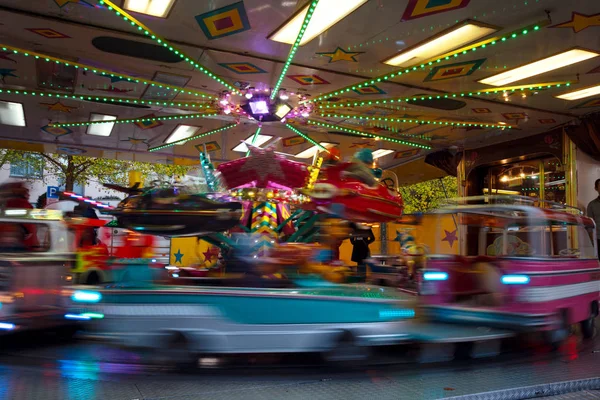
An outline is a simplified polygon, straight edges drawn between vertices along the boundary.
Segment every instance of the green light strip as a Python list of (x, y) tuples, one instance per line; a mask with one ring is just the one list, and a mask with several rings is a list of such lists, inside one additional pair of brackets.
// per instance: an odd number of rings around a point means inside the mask
[(149, 152), (154, 152), (166, 148), (181, 144), (204, 137), (232, 128), (238, 125), (237, 123), (233, 123), (220, 128), (209, 131), (199, 134), (183, 139), (170, 143), (159, 146), (153, 147), (148, 149)]
[(91, 96), (85, 95), (76, 95), (42, 92), (44, 91), (26, 90), (0, 89), (0, 94), (22, 95), (29, 96), (34, 96), (82, 101), (103, 101), (110, 105), (113, 102), (153, 106), (168, 106), (177, 107), (200, 108), (208, 108), (210, 104), (195, 103), (155, 101), (151, 101), (136, 99), (131, 99), (112, 97)]
[[(260, 133), (261, 129), (261, 127), (258, 127), (254, 135), (253, 136), (251, 143), (253, 146), (257, 138)], [(250, 155), (250, 149), (248, 145), (248, 150), (246, 154), (246, 157)]]
[(456, 57), (467, 54), (471, 51), (475, 51), (478, 49), (485, 48), (489, 45), (495, 45), (501, 42), (505, 42), (509, 39), (525, 36), (531, 31), (536, 31), (540, 30), (540, 26), (548, 23), (540, 23), (533, 25), (529, 25), (502, 36), (486, 40), (482, 42), (477, 46), (467, 46), (468, 50), (464, 48), (449, 53), (431, 61), (411, 68), (406, 68), (402, 70), (398, 70), (389, 74), (366, 80), (356, 85), (349, 86), (336, 91), (326, 93), (312, 99), (305, 100), (301, 103), (318, 101), (326, 99), (330, 97), (339, 95), (363, 87), (374, 85), (380, 82), (387, 81), (391, 79), (417, 70), (422, 69), (445, 60), (450, 60), (451, 57)]
[(285, 124), (286, 127), (291, 130), (298, 135), (319, 148), (323, 151), (325, 151), (330, 154), (330, 151), (319, 143), (310, 138), (309, 136), (303, 133), (291, 125), (289, 124)]
[(394, 118), (377, 117), (336, 114), (319, 114), (322, 117), (364, 120), (378, 121), (396, 123), (413, 123), (424, 124), (441, 125), (460, 126), (490, 128), (506, 128), (511, 129), (513, 125), (505, 124), (482, 123), (466, 121), (446, 121), (424, 120), (416, 119)]
[(331, 129), (348, 133), (358, 136), (368, 137), (378, 139), (395, 143), (419, 148), (429, 150), (433, 147), (425, 145), (420, 144), (383, 136), (373, 134), (352, 129), (342, 127), (337, 125), (333, 125), (316, 121), (311, 120), (307, 120), (307, 123), (328, 128)]
[(286, 61), (283, 67), (279, 77), (276, 84), (271, 93), (270, 99), (273, 100), (276, 96), (294, 57), (301, 41), (304, 35), (305, 31), (309, 24), (312, 17), (314, 11), (319, 1), (320, 0), (313, 0), (306, 14), (300, 30), (298, 34), (295, 42), (291, 48)]
[(217, 97), (202, 92), (186, 89), (181, 87), (168, 85), (166, 84), (137, 77), (115, 73), (114, 72), (88, 65), (69, 61), (59, 58), (11, 46), (3, 44), (0, 44), (3, 51), (12, 51), (14, 54), (28, 56), (32, 56), (36, 59), (43, 59), (47, 62), (53, 62), (57, 64), (61, 64), (67, 66), (71, 66), (77, 69), (88, 71), (108, 77), (116, 77), (134, 83), (141, 83), (156, 87), (172, 90), (181, 94), (186, 94), (203, 97), (209, 99), (216, 99)]
[(67, 123), (60, 123), (50, 124), (51, 126), (56, 127), (76, 127), (110, 123), (119, 124), (123, 124), (141, 122), (149, 122), (160, 121), (173, 120), (188, 119), (201, 118), (218, 115), (218, 113), (214, 112), (213, 113), (191, 114), (186, 115), (178, 114), (155, 117), (138, 118), (128, 119), (121, 119), (101, 121), (86, 121)]
[(234, 87), (226, 82), (211, 71), (194, 61), (194, 59), (180, 50), (169, 44), (165, 39), (160, 37), (146, 26), (122, 9), (116, 5), (110, 0), (100, 0), (97, 2), (101, 5), (106, 5), (108, 10), (113, 11), (116, 15), (120, 17), (125, 21), (129, 22), (132, 26), (136, 26), (138, 30), (144, 33), (144, 35), (152, 39), (178, 56), (183, 60), (209, 77), (224, 86), (232, 92), (241, 96), (241, 93)]
[(448, 98), (465, 97), (479, 95), (493, 95), (506, 92), (511, 92), (528, 90), (558, 88), (562, 86), (570, 86), (572, 82), (566, 81), (562, 82), (542, 83), (532, 85), (528, 85), (504, 87), (474, 91), (455, 93), (448, 93), (443, 95), (421, 96), (417, 96), (401, 98), (354, 102), (342, 103), (337, 104), (331, 103), (326, 104), (320, 103), (319, 105), (319, 109), (365, 106), (394, 103), (406, 102), (418, 100), (447, 99)]

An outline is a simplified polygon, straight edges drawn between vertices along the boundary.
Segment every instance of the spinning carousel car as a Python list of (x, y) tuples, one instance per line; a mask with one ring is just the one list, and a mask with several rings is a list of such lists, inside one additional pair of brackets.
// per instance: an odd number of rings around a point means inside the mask
[(240, 203), (220, 199), (209, 194), (193, 194), (185, 187), (171, 186), (173, 187), (156, 188), (150, 189), (139, 195), (133, 195), (126, 198), (114, 209), (106, 212), (115, 216), (120, 226), (136, 231), (142, 231), (149, 234), (171, 237), (172, 236), (195, 236), (228, 230), (238, 224), (242, 212)]
[(333, 214), (339, 214), (346, 219), (358, 222), (390, 222), (398, 219), (402, 216), (403, 208), (403, 201), (401, 195), (396, 191), (393, 180), (389, 177), (378, 182), (374, 177), (370, 177), (362, 171), (356, 171), (355, 163), (342, 163), (328, 168), (326, 179), (316, 182), (313, 189), (304, 193), (312, 198), (312, 203), (317, 210)]

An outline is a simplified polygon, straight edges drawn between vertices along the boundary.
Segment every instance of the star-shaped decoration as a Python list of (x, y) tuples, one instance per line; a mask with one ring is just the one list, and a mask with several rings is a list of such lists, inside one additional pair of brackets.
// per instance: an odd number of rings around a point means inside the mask
[(63, 8), (66, 5), (71, 3), (73, 4), (77, 4), (89, 7), (93, 7), (93, 5), (89, 3), (84, 0), (54, 0), (54, 1), (59, 8)]
[(131, 143), (131, 144), (135, 146), (140, 144), (144, 144), (148, 146), (149, 146), (149, 144), (146, 139), (142, 138), (128, 137), (128, 139), (122, 140), (120, 141), (127, 141)]
[(278, 178), (284, 180), (285, 176), (281, 166), (281, 157), (276, 154), (273, 148), (261, 149), (251, 147), (249, 156), (245, 158), (245, 162), (240, 170), (243, 173), (253, 172), (258, 176), (260, 181), (259, 185), (267, 183), (269, 177)]
[(1, 52), (0, 50), (0, 59), (7, 60), (16, 63), (18, 62), (9, 57), (11, 55), (15, 53), (9, 52)]
[(338, 46), (334, 52), (329, 52), (315, 53), (325, 57), (329, 57), (329, 63), (340, 61), (359, 62), (355, 57), (364, 52), (347, 52)]
[(571, 20), (552, 26), (552, 28), (572, 28), (575, 33), (577, 33), (589, 27), (600, 26), (600, 13), (592, 15), (588, 15), (582, 14), (576, 12), (572, 12)]
[(203, 252), (203, 254), (205, 261), (210, 263), (212, 260), (217, 258), (219, 253), (219, 249), (216, 247), (211, 247), (205, 252)]
[(447, 241), (452, 249), (454, 242), (458, 240), (457, 235), (457, 230), (452, 231), (450, 232), (446, 230), (444, 230), (445, 234), (445, 237), (441, 240), (443, 241)]
[(16, 69), (6, 69), (2, 68), (4, 69), (0, 69), (0, 78), (3, 82), (6, 77), (13, 77), (18, 78), (18, 76), (12, 73), (14, 72), (12, 71), (16, 71)]
[(364, 141), (362, 142), (353, 142), (350, 148), (366, 148), (373, 147), (373, 143), (370, 141)]
[(179, 248), (177, 252), (178, 253), (173, 253), (174, 257), (175, 255), (175, 263), (182, 263), (182, 257), (184, 256), (183, 252), (182, 254)]
[(62, 102), (57, 102), (55, 103), (40, 103), (41, 106), (46, 107), (47, 107), (49, 111), (55, 111), (67, 113), (71, 113), (71, 109), (76, 109), (76, 107), (67, 106), (61, 103)]

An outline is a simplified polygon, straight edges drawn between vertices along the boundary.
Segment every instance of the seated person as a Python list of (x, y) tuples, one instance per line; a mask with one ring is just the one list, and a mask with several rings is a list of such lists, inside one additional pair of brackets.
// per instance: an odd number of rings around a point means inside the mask
[(343, 175), (349, 175), (365, 184), (369, 186), (374, 186), (378, 183), (377, 179), (378, 177), (376, 172), (371, 167), (374, 161), (372, 151), (369, 149), (362, 149), (355, 154), (352, 162), (344, 172)]

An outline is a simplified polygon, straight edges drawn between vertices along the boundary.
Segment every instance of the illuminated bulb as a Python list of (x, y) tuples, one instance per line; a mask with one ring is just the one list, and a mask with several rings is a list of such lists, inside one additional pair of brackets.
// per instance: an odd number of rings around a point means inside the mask
[(521, 173), (520, 176), (521, 178), (525, 178), (525, 173)]
[(254, 95), (250, 92), (247, 92), (245, 95), (245, 96), (247, 99), (251, 99), (253, 96)]
[(310, 114), (307, 112), (305, 111), (301, 113), (302, 117), (306, 117), (305, 118), (309, 117)]
[(267, 192), (267, 198), (273, 198), (274, 196), (273, 192), (269, 192), (268, 194)]
[(225, 106), (226, 105), (230, 102), (227, 101), (229, 100), (224, 99), (220, 100), (220, 104)]
[(505, 175), (506, 176), (502, 176), (500, 180), (502, 181), (500, 182), (507, 182), (509, 181), (509, 177)]
[(226, 114), (230, 114), (231, 113), (231, 109), (228, 107), (227, 107), (222, 111)]
[(251, 191), (247, 194), (251, 197), (252, 197), (256, 194), (252, 191)]
[(281, 90), (280, 93), (279, 98), (282, 100), (288, 100), (289, 98), (289, 97), (285, 90)]

